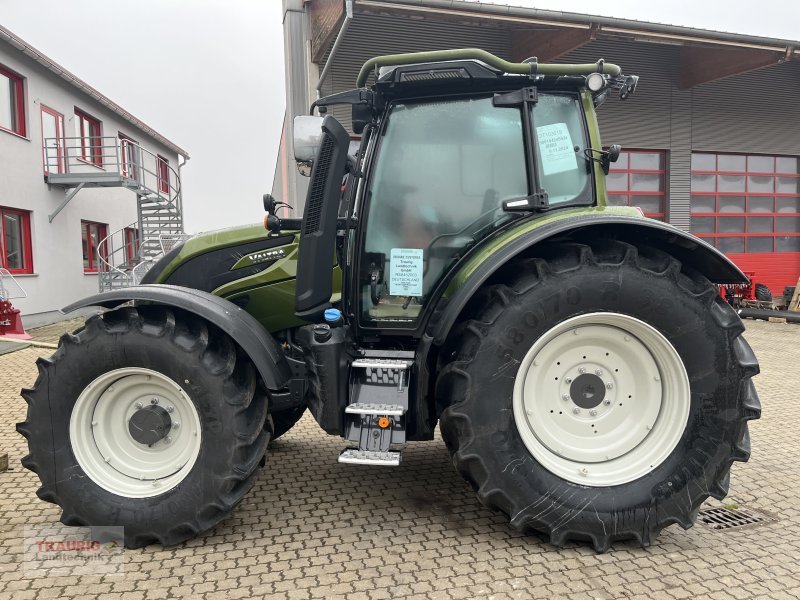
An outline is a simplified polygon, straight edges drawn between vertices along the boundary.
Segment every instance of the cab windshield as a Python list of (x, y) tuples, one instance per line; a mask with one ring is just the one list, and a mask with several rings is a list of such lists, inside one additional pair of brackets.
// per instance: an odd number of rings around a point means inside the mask
[[(398, 325), (414, 322), (431, 291), (459, 257), (495, 229), (520, 214), (503, 212), (502, 201), (529, 196), (531, 192), (526, 156), (522, 113), (520, 107), (494, 107), (491, 96), (434, 102), (395, 102), (385, 123), (371, 179), (365, 237), (361, 258), (362, 314), (367, 326), (393, 321)], [(541, 94), (532, 111), (539, 187), (549, 193), (550, 204), (592, 202), (590, 165), (583, 152), (587, 145), (583, 116), (577, 96)]]

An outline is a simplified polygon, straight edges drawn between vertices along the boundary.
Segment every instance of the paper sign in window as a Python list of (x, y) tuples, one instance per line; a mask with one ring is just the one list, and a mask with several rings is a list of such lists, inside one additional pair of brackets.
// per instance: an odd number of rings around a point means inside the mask
[(393, 296), (422, 296), (423, 290), (423, 250), (411, 248), (392, 248), (390, 256), (389, 294)]
[(544, 175), (550, 175), (578, 169), (576, 155), (569, 131), (566, 123), (556, 123), (549, 125), (536, 127), (541, 162)]

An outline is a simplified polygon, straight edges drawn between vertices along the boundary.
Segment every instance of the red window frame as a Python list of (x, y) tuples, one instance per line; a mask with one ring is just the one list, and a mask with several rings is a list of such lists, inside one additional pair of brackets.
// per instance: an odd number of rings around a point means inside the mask
[[(81, 160), (99, 167), (103, 167), (102, 128), (102, 124), (100, 120), (75, 107), (75, 115), (77, 119), (78, 134), (80, 138), (81, 148)], [(91, 144), (86, 144), (87, 138)]]
[(54, 117), (56, 121), (56, 137), (59, 143), (56, 147), (57, 173), (61, 173), (65, 172), (65, 160), (64, 151), (65, 147), (64, 128), (64, 115), (42, 104), (41, 105), (42, 133), (43, 166), (45, 175), (49, 173), (48, 157), (44, 134), (44, 114), (46, 113)]
[[(714, 191), (703, 191), (692, 189), (692, 204), (691, 209), (692, 225), (691, 230), (693, 234), (718, 247), (724, 238), (743, 238), (744, 246), (742, 250), (726, 250), (732, 254), (766, 254), (798, 251), (796, 250), (778, 250), (778, 238), (800, 238), (800, 231), (781, 231), (781, 217), (788, 217), (800, 221), (800, 212), (780, 212), (777, 208), (780, 199), (785, 198), (794, 199), (796, 204), (800, 207), (800, 157), (796, 156), (757, 154), (702, 152), (694, 152), (692, 156), (714, 156), (715, 167), (713, 170), (692, 168), (691, 175), (714, 176)], [(719, 191), (720, 177), (742, 177), (744, 181), (744, 191)], [(743, 231), (731, 232), (719, 232), (721, 218), (739, 218), (743, 220)], [(744, 170), (720, 168), (720, 157), (744, 157)], [(742, 211), (720, 210), (720, 202), (727, 198), (742, 198), (744, 202)], [(772, 231), (750, 230), (750, 219), (755, 218), (772, 218)], [(751, 190), (751, 178), (772, 178), (772, 191)], [(714, 218), (714, 232), (696, 231), (694, 218)], [(771, 160), (773, 165), (770, 171), (750, 169), (752, 159)], [(794, 193), (789, 193), (776, 191), (779, 177), (788, 181), (794, 180)], [(782, 172), (778, 166), (778, 159), (796, 160), (795, 173)], [(695, 210), (697, 199), (704, 199), (707, 203), (709, 198), (713, 199), (714, 211)], [(751, 240), (771, 238), (773, 250), (765, 250), (753, 243), (753, 250), (750, 246)], [(772, 211), (751, 210), (751, 206), (768, 201), (772, 199)]]
[[(32, 246), (32, 242), (30, 220), (30, 212), (28, 211), (0, 206), (0, 267), (6, 269), (12, 274), (33, 274)], [(10, 268), (6, 251), (7, 240), (6, 215), (12, 215), (20, 217), (22, 242), (21, 246), (22, 254), (22, 268)]]
[(6, 131), (24, 137), (27, 135), (26, 124), (25, 97), (24, 82), (25, 78), (17, 73), (0, 64), (0, 75), (4, 76), (10, 80), (13, 86), (14, 92), (15, 122), (11, 129), (0, 125), (0, 130)]
[(121, 132), (118, 132), (118, 138), (120, 141), (120, 149), (121, 171), (123, 176), (138, 181), (139, 173), (139, 154), (137, 150), (139, 146), (137, 141)]
[(170, 193), (169, 163), (168, 159), (160, 155), (157, 155), (158, 165), (158, 183), (160, 192), (166, 194)]
[[(631, 197), (636, 196), (650, 196), (660, 198), (661, 212), (644, 212), (645, 216), (659, 220), (665, 221), (667, 196), (666, 189), (666, 175), (667, 155), (665, 150), (645, 149), (626, 149), (620, 154), (628, 156), (625, 168), (620, 166), (620, 162), (610, 164), (609, 173), (624, 173), (627, 177), (627, 187), (623, 189), (613, 189), (608, 177), (606, 181), (607, 193), (609, 197), (613, 196), (626, 197), (626, 205), (631, 206), (637, 206), (631, 203)], [(631, 184), (631, 176), (637, 174), (657, 174), (661, 176), (661, 191), (647, 191), (633, 190)], [(660, 154), (662, 169), (650, 169), (632, 168), (631, 163), (631, 156), (638, 154)]]
[(125, 227), (124, 232), (125, 253), (129, 264), (133, 264), (138, 263), (139, 241), (139, 233), (137, 228), (131, 227)]
[(96, 237), (100, 245), (99, 254), (106, 259), (107, 255), (107, 249), (104, 241), (108, 234), (108, 225), (103, 223), (81, 220), (81, 230), (82, 246), (85, 250), (84, 255), (84, 273), (97, 273), (99, 267), (97, 247), (93, 243), (91, 232), (93, 229), (96, 233)]

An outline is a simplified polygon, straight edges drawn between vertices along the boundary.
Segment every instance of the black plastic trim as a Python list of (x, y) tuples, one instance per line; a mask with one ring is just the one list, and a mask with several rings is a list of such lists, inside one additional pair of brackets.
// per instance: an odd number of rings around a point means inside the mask
[(341, 194), (341, 187), (347, 164), (347, 156), (350, 140), (349, 135), (342, 125), (332, 116), (326, 116), (322, 123), (323, 139), (312, 170), (303, 219), (298, 257), (295, 311), (296, 317), (312, 322), (320, 320), (325, 309), (329, 308), (333, 287), (331, 267), (331, 259), (334, 255), (339, 201)]
[(439, 305), (429, 321), (428, 333), (433, 337), (435, 345), (441, 345), (461, 312), (475, 292), (502, 266), (519, 254), (537, 244), (561, 234), (585, 233), (592, 228), (598, 228), (598, 237), (604, 236), (634, 243), (639, 242), (664, 250), (703, 275), (714, 283), (725, 284), (747, 283), (748, 279), (736, 265), (721, 252), (700, 239), (668, 224), (653, 220), (617, 215), (583, 215), (554, 222), (536, 229), (513, 240), (483, 261), (464, 285), (444, 304)]
[(101, 306), (107, 308), (113, 308), (128, 302), (147, 302), (179, 308), (204, 319), (226, 332), (242, 349), (250, 358), (269, 389), (278, 390), (284, 387), (293, 374), (278, 343), (253, 316), (231, 302), (207, 292), (171, 285), (156, 284), (136, 286), (118, 290), (114, 290), (91, 296), (64, 307), (61, 312), (65, 314), (88, 306)]

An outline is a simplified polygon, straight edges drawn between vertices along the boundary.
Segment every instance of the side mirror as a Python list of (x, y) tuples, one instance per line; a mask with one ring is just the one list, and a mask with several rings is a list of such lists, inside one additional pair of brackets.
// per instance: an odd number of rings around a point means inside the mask
[(619, 158), (622, 148), (619, 144), (615, 144), (610, 146), (606, 152), (602, 153), (600, 163), (601, 163), (601, 167), (605, 175), (608, 175), (611, 163), (615, 163)]
[(293, 135), (294, 157), (296, 161), (300, 162), (311, 163), (315, 159), (323, 138), (322, 125), (324, 117), (302, 115), (294, 118), (293, 127)]

